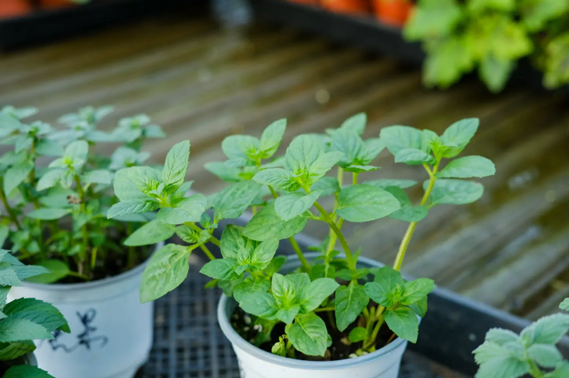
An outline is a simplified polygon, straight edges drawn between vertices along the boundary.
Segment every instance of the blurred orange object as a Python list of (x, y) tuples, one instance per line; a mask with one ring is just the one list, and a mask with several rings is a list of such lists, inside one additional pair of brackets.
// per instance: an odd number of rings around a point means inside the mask
[(28, 13), (31, 9), (30, 3), (26, 0), (0, 0), (0, 18), (8, 18), (22, 15)]
[(68, 7), (73, 5), (76, 4), (69, 0), (40, 0), (40, 3), (43, 8), (59, 8)]
[(318, 0), (288, 0), (288, 1), (301, 4), (312, 5), (318, 5)]
[(367, 1), (363, 0), (321, 0), (322, 7), (332, 12), (348, 14), (361, 15), (369, 14), (370, 10)]
[(403, 26), (409, 17), (414, 5), (408, 0), (373, 0), (375, 14), (380, 21), (386, 24), (394, 26)]

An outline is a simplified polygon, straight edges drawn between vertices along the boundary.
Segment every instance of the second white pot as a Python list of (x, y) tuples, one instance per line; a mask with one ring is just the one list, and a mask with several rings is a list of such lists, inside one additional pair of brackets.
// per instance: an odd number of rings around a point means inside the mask
[[(234, 300), (223, 295), (218, 305), (218, 320), (224, 334), (231, 342), (239, 362), (241, 378), (398, 378), (401, 360), (407, 345), (407, 341), (398, 337), (388, 345), (372, 353), (360, 357), (342, 360), (325, 362), (297, 360), (278, 356), (258, 348), (241, 337), (233, 328), (229, 321), (237, 304)], [(289, 260), (283, 268), (284, 271), (291, 270), (301, 265), (296, 256), (289, 256)], [(383, 265), (373, 260), (360, 257), (358, 264), (362, 267), (380, 267)], [(319, 255), (316, 253), (310, 253), (305, 255), (309, 260)]]
[(71, 284), (40, 284), (24, 283), (24, 286), (12, 288), (9, 294), (9, 300), (21, 298), (35, 298), (52, 304), (60, 310), (67, 320), (71, 330), (70, 334), (56, 331), (54, 340), (44, 340), (36, 343), (37, 347), (35, 354), (40, 368), (57, 378), (132, 378), (141, 365), (146, 362), (152, 345), (153, 333), (153, 303), (140, 304), (139, 291), (142, 274), (147, 264), (142, 264), (135, 269), (111, 278), (87, 283)]

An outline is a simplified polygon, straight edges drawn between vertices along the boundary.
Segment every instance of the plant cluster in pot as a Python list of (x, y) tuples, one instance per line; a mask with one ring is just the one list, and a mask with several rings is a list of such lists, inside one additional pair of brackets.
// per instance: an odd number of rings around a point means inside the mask
[[(268, 378), (299, 377), (326, 377), (395, 378), (398, 374), (401, 357), (408, 341), (417, 342), (420, 318), (427, 312), (427, 296), (434, 288), (433, 280), (423, 278), (407, 281), (400, 272), (414, 229), (435, 205), (472, 203), (483, 195), (482, 184), (463, 179), (493, 175), (496, 169), (491, 161), (479, 156), (456, 157), (466, 147), (478, 128), (478, 119), (467, 119), (454, 123), (440, 136), (432, 131), (403, 126), (384, 127), (379, 138), (362, 139), (367, 116), (359, 114), (348, 119), (337, 129), (329, 129), (325, 135), (300, 135), (293, 139), (283, 157), (274, 157), (286, 130), (286, 120), (278, 120), (265, 129), (260, 138), (243, 135), (228, 136), (221, 145), (228, 161), (207, 163), (206, 168), (232, 185), (207, 197), (197, 194), (180, 201), (172, 196), (172, 176), (178, 184), (187, 173), (190, 141), (177, 143), (166, 156), (166, 176), (151, 168), (127, 168), (117, 173), (115, 192), (122, 192), (134, 186), (139, 188), (110, 209), (109, 216), (139, 213), (147, 206), (159, 209), (156, 220), (140, 228), (155, 231), (151, 244), (166, 239), (175, 232), (188, 245), (168, 244), (152, 257), (143, 276), (141, 295), (142, 300), (153, 300), (176, 288), (188, 275), (188, 259), (193, 250), (202, 249), (211, 260), (200, 271), (214, 280), (207, 286), (219, 286), (225, 293), (219, 304), (218, 317), (222, 329), (232, 343), (239, 360), (243, 377)], [(342, 231), (345, 222), (367, 222), (387, 217), (409, 223), (393, 266), (385, 266), (360, 256), (361, 251), (347, 241)], [(384, 148), (394, 155), (397, 162), (424, 167), (428, 179), (423, 183), (424, 193), (419, 204), (414, 206), (404, 190), (418, 183), (408, 179), (383, 179), (360, 182), (365, 173), (379, 168), (371, 164)], [(294, 237), (310, 222), (322, 222), (330, 228), (330, 234), (322, 244), (314, 247), (315, 254), (304, 254)], [(219, 240), (211, 235), (221, 220), (237, 218), (251, 206), (253, 216), (244, 228), (228, 224)], [(296, 252), (296, 257), (275, 256), (280, 241), (287, 238)], [(222, 258), (215, 258), (207, 246), (209, 242), (220, 246)], [(335, 167), (337, 171), (335, 176), (325, 175)], [(343, 181), (348, 174), (351, 179), (347, 186)]]
[(23, 264), (8, 251), (0, 249), (0, 375), (4, 378), (54, 378), (50, 375), (37, 367), (37, 362), (33, 354), (35, 347), (33, 340), (48, 340), (53, 339), (53, 332), (70, 332), (66, 319), (55, 307), (48, 303), (32, 298), (21, 298), (7, 303), (8, 294), (12, 286), (22, 286), (22, 280), (49, 272), (46, 268), (39, 266), (27, 266)]
[[(22, 286), (16, 287), (9, 294), (9, 300), (25, 297), (32, 297), (54, 304), (69, 322), (71, 333), (56, 332), (54, 339), (39, 344), (35, 353), (39, 367), (59, 378), (89, 377), (94, 378), (131, 377), (147, 359), (152, 344), (153, 316), (153, 303), (140, 304), (138, 291), (145, 262), (153, 251), (153, 246), (140, 248), (129, 242), (128, 236), (137, 230), (153, 214), (107, 219), (107, 210), (119, 200), (111, 188), (115, 172), (125, 167), (143, 163), (149, 158), (149, 153), (140, 151), (144, 139), (163, 136), (162, 130), (144, 115), (121, 119), (117, 128), (110, 132), (98, 131), (97, 124), (113, 110), (109, 107), (80, 109), (78, 113), (64, 115), (59, 121), (67, 127), (58, 131), (42, 121), (25, 121), (36, 113), (36, 109), (5, 107), (0, 112), (0, 136), (4, 143), (15, 147), (0, 157), (0, 197), (3, 207), (0, 223), (0, 244), (11, 248), (17, 258), (23, 262), (48, 268), (49, 272), (26, 280)], [(97, 147), (106, 152), (112, 145), (106, 143), (124, 144), (106, 155), (94, 152)]]

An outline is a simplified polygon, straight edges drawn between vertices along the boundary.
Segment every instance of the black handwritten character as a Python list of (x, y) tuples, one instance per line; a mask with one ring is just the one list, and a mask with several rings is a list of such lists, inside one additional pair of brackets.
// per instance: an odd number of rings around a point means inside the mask
[(71, 353), (83, 345), (87, 350), (91, 350), (91, 347), (98, 344), (100, 348), (105, 347), (108, 342), (108, 337), (100, 335), (98, 336), (92, 334), (97, 331), (97, 327), (93, 326), (92, 324), (96, 316), (96, 309), (89, 309), (82, 315), (78, 310), (76, 314), (84, 328), (82, 332), (76, 336), (78, 340), (76, 344), (70, 347), (64, 344), (59, 340), (63, 333), (63, 332), (57, 329), (54, 333), (54, 338), (48, 341), (53, 351), (54, 350), (62, 349), (67, 353)]

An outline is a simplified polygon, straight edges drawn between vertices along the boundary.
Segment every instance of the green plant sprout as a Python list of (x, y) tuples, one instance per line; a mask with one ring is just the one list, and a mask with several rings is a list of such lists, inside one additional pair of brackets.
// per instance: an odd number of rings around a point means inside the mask
[[(130, 269), (145, 259), (145, 255), (133, 247), (125, 250), (121, 242), (152, 214), (138, 215), (110, 220), (106, 217), (107, 210), (118, 201), (112, 191), (112, 183), (116, 170), (141, 164), (149, 158), (149, 153), (140, 151), (145, 139), (165, 136), (160, 127), (152, 124), (147, 116), (141, 115), (120, 120), (117, 128), (110, 132), (104, 132), (97, 129), (98, 124), (114, 109), (108, 106), (99, 108), (88, 107), (82, 108), (76, 113), (64, 115), (59, 121), (66, 126), (61, 130), (56, 130), (46, 123), (39, 121), (27, 122), (27, 118), (36, 114), (36, 109), (6, 106), (0, 110), (0, 136), (5, 144), (14, 146), (14, 150), (5, 152), (0, 158), (0, 196), (4, 209), (0, 219), (0, 245), (8, 244), (20, 260), (46, 267), (50, 272), (30, 279), (34, 282), (49, 283), (65, 279), (79, 282), (106, 277)], [(98, 143), (122, 143), (109, 157), (94, 152)]]
[[(558, 313), (541, 318), (527, 327), (518, 335), (511, 331), (497, 328), (489, 330), (485, 338), (485, 342), (473, 352), (475, 356), (476, 363), (480, 365), (476, 378), (517, 378), (528, 375), (535, 378), (564, 378), (569, 377), (569, 361), (565, 360), (556, 345), (566, 334), (569, 329), (569, 314)], [(565, 311), (569, 311), (569, 297), (558, 307)]]
[[(167, 244), (152, 257), (144, 273), (140, 292), (142, 301), (151, 301), (164, 295), (178, 286), (188, 275), (188, 259), (193, 250), (200, 249), (211, 259), (200, 271), (214, 280), (207, 286), (218, 286), (237, 301), (242, 310), (254, 316), (257, 328), (262, 329), (255, 339), (257, 346), (269, 340), (271, 332), (279, 322), (285, 325), (284, 332), (272, 349), (275, 354), (293, 357), (299, 352), (309, 356), (324, 356), (331, 342), (327, 326), (346, 334), (344, 342), (354, 346), (355, 356), (375, 351), (381, 328), (385, 323), (398, 337), (417, 342), (419, 320), (427, 312), (427, 296), (434, 288), (433, 280), (424, 278), (408, 281), (403, 278), (400, 271), (417, 223), (425, 218), (432, 207), (445, 204), (470, 204), (483, 195), (482, 184), (462, 179), (493, 175), (496, 169), (491, 161), (479, 156), (456, 157), (467, 145), (478, 129), (479, 120), (466, 119), (453, 124), (440, 137), (433, 131), (397, 126), (383, 128), (379, 138), (361, 139), (367, 122), (365, 114), (357, 114), (344, 122), (340, 128), (327, 130), (325, 135), (300, 135), (293, 139), (283, 157), (274, 157), (286, 130), (286, 119), (278, 120), (265, 129), (260, 139), (252, 136), (236, 135), (226, 138), (221, 145), (227, 161), (207, 163), (206, 169), (231, 184), (220, 192), (206, 197), (200, 194), (184, 197), (186, 173), (189, 165), (190, 141), (180, 142), (171, 149), (162, 170), (145, 167), (126, 168), (117, 172), (114, 183), (119, 202), (109, 210), (109, 217), (124, 216), (158, 210), (155, 220), (144, 225), (128, 238), (130, 245), (149, 245), (165, 240), (175, 233), (189, 245)], [(350, 245), (342, 231), (344, 222), (367, 222), (386, 217), (410, 223), (392, 268), (370, 269), (358, 265), (360, 250)], [(418, 183), (411, 180), (384, 179), (360, 182), (361, 175), (379, 168), (371, 163), (386, 147), (398, 163), (423, 166), (429, 178), (423, 184), (424, 194), (419, 204), (414, 206), (404, 190)], [(308, 221), (325, 222), (330, 231), (326, 241), (313, 248), (321, 254), (309, 262), (294, 237), (303, 230)], [(282, 239), (289, 240), (301, 264), (300, 268), (292, 272), (279, 273), (286, 260), (285, 256), (274, 256)], [(227, 225), (219, 241), (212, 235), (220, 220), (239, 218), (249, 207), (254, 215), (245, 227)], [(208, 248), (208, 242), (220, 246), (222, 258), (215, 258)], [(327, 209), (320, 201), (326, 197), (333, 199), (333, 206)], [(344, 185), (344, 176), (351, 176), (351, 185)], [(337, 171), (333, 177), (325, 175), (335, 167)]]
[(55, 307), (48, 303), (32, 298), (21, 298), (7, 303), (7, 296), (12, 286), (21, 286), (23, 280), (49, 272), (46, 268), (39, 266), (28, 266), (24, 265), (8, 251), (0, 249), (0, 361), (10, 366), (4, 374), (2, 378), (27, 378), (31, 377), (44, 378), (54, 378), (43, 370), (23, 364), (19, 359), (26, 354), (32, 353), (36, 348), (32, 340), (47, 340), (55, 338), (51, 332), (58, 330), (69, 333), (69, 327), (65, 318)]

